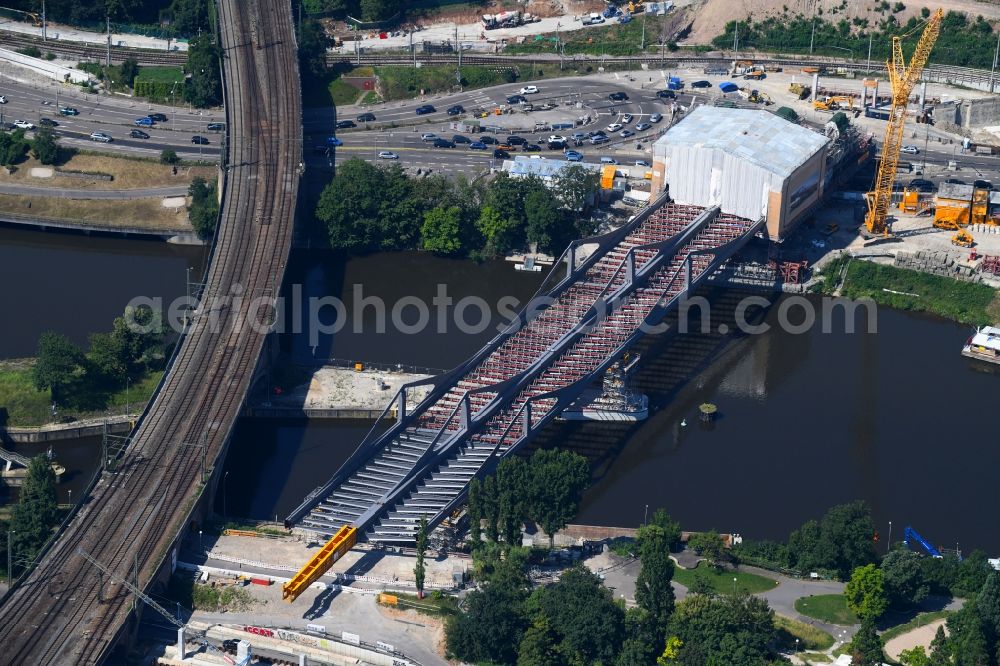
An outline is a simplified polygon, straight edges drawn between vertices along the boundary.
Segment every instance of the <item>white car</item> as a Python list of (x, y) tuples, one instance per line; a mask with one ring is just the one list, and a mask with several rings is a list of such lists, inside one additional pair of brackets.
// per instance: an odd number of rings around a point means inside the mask
[(627, 113), (622, 115), (621, 120), (622, 124), (627, 124), (631, 122), (633, 118), (632, 114)]
[(548, 139), (549, 143), (557, 142), (561, 142), (565, 143), (567, 141), (566, 137), (559, 135), (551, 135)]
[(439, 137), (433, 133), (423, 133), (421, 136), (422, 141), (434, 141)]
[(662, 115), (658, 113), (654, 113), (650, 115), (649, 120), (652, 123), (656, 123), (661, 121), (662, 119)]
[(1, 95), (0, 96), (0, 104), (4, 104), (8, 103), (8, 99), (5, 96)]
[(900, 149), (900, 152), (910, 154), (919, 154), (919, 149), (914, 146), (908, 145), (904, 146)]
[(622, 129), (623, 125), (620, 123), (611, 123), (606, 127), (606, 131), (611, 132), (616, 132)]
[(32, 130), (36, 127), (33, 123), (23, 120), (18, 119), (13, 122), (14, 126), (20, 129), (28, 130)]
[(521, 94), (535, 94), (539, 92), (537, 86), (533, 85), (529, 85), (521, 88), (519, 92)]
[(91, 140), (105, 143), (109, 143), (113, 140), (111, 136), (105, 133), (96, 131), (90, 134), (90, 138)]
[(399, 159), (399, 155), (391, 151), (380, 151), (377, 155), (379, 159), (383, 159), (394, 160)]

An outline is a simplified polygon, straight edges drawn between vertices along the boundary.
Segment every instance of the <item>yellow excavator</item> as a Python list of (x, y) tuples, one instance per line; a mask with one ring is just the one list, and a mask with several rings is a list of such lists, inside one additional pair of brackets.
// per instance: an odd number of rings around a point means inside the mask
[(854, 106), (854, 101), (852, 97), (848, 96), (828, 96), (823, 99), (816, 99), (813, 104), (815, 110), (829, 111), (848, 110), (853, 110)]
[(909, 35), (896, 36), (892, 37), (892, 56), (887, 65), (892, 95), (892, 104), (882, 147), (882, 154), (873, 191), (867, 194), (868, 211), (865, 220), (866, 231), (872, 236), (888, 236), (890, 232), (888, 221), (888, 212), (902, 144), (906, 110), (910, 93), (919, 78), (940, 33), (943, 11), (939, 9), (928, 19), (909, 64), (906, 66), (902, 50), (902, 39)]

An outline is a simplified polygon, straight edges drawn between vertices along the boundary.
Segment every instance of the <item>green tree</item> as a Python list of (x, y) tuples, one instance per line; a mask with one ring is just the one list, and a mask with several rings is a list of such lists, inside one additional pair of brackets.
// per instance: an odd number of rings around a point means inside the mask
[(564, 663), (560, 657), (556, 648), (557, 638), (549, 625), (548, 619), (544, 615), (540, 615), (535, 619), (530, 628), (526, 631), (518, 649), (517, 666), (560, 666)]
[(583, 493), (589, 484), (590, 476), (589, 467), (586, 459), (573, 452), (539, 449), (531, 456), (532, 486), (532, 503), (530, 514), (549, 536), (551, 548), (554, 544), (554, 533), (563, 528), (576, 516)]
[(116, 384), (125, 380), (128, 375), (130, 358), (126, 350), (118, 339), (110, 333), (94, 333), (89, 336), (89, 350), (87, 357), (100, 375)]
[(680, 523), (672, 518), (664, 508), (658, 508), (654, 513), (649, 524), (658, 526), (663, 530), (664, 536), (667, 542), (668, 548), (671, 552), (675, 552), (680, 548), (682, 541), (682, 532)]
[(475, 663), (515, 663), (520, 643), (529, 624), (524, 613), (523, 605), (527, 596), (527, 581), (522, 571), (516, 569), (524, 563), (522, 559), (515, 557), (509, 562), (500, 564), (494, 575), (484, 583), (480, 589), (472, 591), (466, 596), (463, 611), (449, 619), (446, 625), (446, 645), (449, 656)]
[(558, 209), (556, 201), (546, 188), (531, 190), (525, 198), (524, 205), (527, 241), (536, 244), (539, 250), (546, 251), (553, 251), (553, 239), (562, 236), (560, 226), (562, 217)]
[(991, 653), (989, 642), (975, 602), (965, 605), (961, 610), (949, 617), (947, 624), (950, 634), (948, 642), (954, 661), (955, 666), (989, 666)]
[(481, 520), (483, 515), (481, 495), (481, 482), (479, 478), (474, 478), (470, 481), (468, 493), (468, 513), (470, 539), (473, 548), (479, 547), (481, 538)]
[(726, 552), (722, 538), (715, 529), (707, 532), (692, 533), (689, 538), (688, 543), (688, 547), (707, 559), (712, 565), (717, 566), (725, 557)]
[(560, 170), (553, 179), (553, 186), (552, 190), (562, 206), (573, 212), (581, 212), (586, 209), (589, 198), (599, 190), (599, 175), (594, 171), (578, 164), (572, 164)]
[(656, 662), (657, 666), (671, 666), (680, 663), (676, 660), (679, 658), (681, 650), (683, 646), (683, 641), (676, 636), (672, 636), (666, 640), (664, 651), (658, 657)]
[(130, 88), (134, 87), (134, 82), (140, 71), (140, 67), (137, 59), (133, 57), (129, 57), (123, 61), (120, 67), (121, 82)]
[(424, 554), (427, 547), (428, 535), (426, 516), (421, 516), (420, 519), (416, 542), (416, 561), (414, 569), (415, 582), (418, 598), (423, 600), (424, 594), (425, 572)]
[(692, 584), (688, 589), (690, 594), (698, 594), (711, 596), (715, 594), (715, 589), (710, 578), (708, 571), (703, 567), (697, 567), (694, 572)]
[(195, 36), (201, 31), (207, 32), (210, 28), (208, 17), (208, 3), (204, 0), (173, 0), (170, 6), (172, 14), (172, 21), (171, 25), (180, 35), (188, 37)]
[(28, 143), (26, 139), (24, 130), (19, 129), (12, 132), (8, 132), (0, 131), (0, 166), (10, 166), (20, 161), (24, 156), (28, 149)]
[(930, 662), (931, 666), (945, 666), (952, 663), (951, 656), (950, 644), (944, 630), (944, 626), (938, 626), (935, 636), (930, 645)]
[(635, 664), (653, 664), (658, 655), (657, 646), (663, 642), (660, 629), (656, 625), (654, 618), (645, 609), (638, 607), (627, 609), (625, 615), (625, 639), (615, 662), (616, 666), (631, 666)]
[(534, 616), (541, 614), (548, 618), (551, 628), (559, 638), (559, 651), (570, 664), (580, 664), (611, 663), (620, 650), (624, 631), (624, 613), (621, 607), (615, 603), (609, 590), (603, 586), (597, 576), (581, 566), (577, 565), (565, 571), (557, 583), (535, 590), (527, 605), (529, 612)]
[(496, 472), (496, 478), (501, 535), (506, 545), (521, 546), (523, 521), (527, 516), (529, 494), (532, 490), (531, 483), (531, 476), (534, 471), (522, 458), (512, 457), (501, 461)]
[(204, 108), (220, 104), (222, 99), (221, 92), (221, 78), (219, 68), (221, 52), (211, 35), (205, 34), (189, 40), (187, 70), (191, 77), (186, 80), (184, 91), (185, 99), (197, 108)]
[(905, 666), (930, 666), (931, 662), (923, 646), (917, 646), (909, 649), (901, 651), (899, 655), (899, 662)]
[(906, 608), (920, 604), (929, 595), (930, 589), (925, 579), (921, 565), (922, 558), (912, 551), (905, 549), (896, 549), (886, 555), (881, 564), (881, 569), (883, 573), (885, 592), (890, 606), (898, 608)]
[(515, 246), (518, 233), (518, 227), (516, 221), (512, 218), (503, 216), (490, 205), (484, 205), (476, 222), (476, 228), (485, 240), (484, 254), (488, 257), (496, 257), (504, 254)]
[(483, 512), (485, 520), (485, 529), (487, 538), (491, 541), (495, 542), (499, 540), (500, 507), (495, 476), (489, 476), (484, 480), (481, 494), (483, 506)]
[(194, 177), (189, 187), (188, 194), (192, 202), (188, 209), (189, 218), (193, 228), (200, 238), (204, 240), (211, 238), (214, 234), (219, 214), (219, 206), (214, 183), (209, 183), (200, 177)]
[(36, 557), (59, 521), (57, 501), (56, 478), (48, 458), (42, 454), (31, 459), (24, 481), (20, 489), (19, 501), (12, 510), (10, 527), (13, 531), (11, 547), (19, 561), (31, 561)]
[(43, 164), (48, 165), (54, 164), (58, 161), (60, 150), (57, 137), (50, 127), (43, 126), (36, 129), (35, 133), (35, 137), (31, 144), (33, 156)]
[(457, 205), (446, 208), (437, 206), (424, 213), (424, 220), (421, 232), (423, 249), (442, 254), (458, 254), (462, 249), (462, 211)]
[(853, 659), (852, 663), (856, 666), (881, 666), (884, 659), (882, 642), (876, 631), (874, 617), (865, 617), (862, 621), (860, 628), (853, 638), (850, 651)]
[(823, 569), (835, 571), (842, 579), (848, 578), (854, 569), (877, 561), (873, 539), (875, 531), (868, 505), (861, 500), (831, 507), (824, 516), (821, 522), (809, 521), (790, 535), (788, 543), (789, 559), (793, 567), (801, 571), (812, 571)]
[(975, 608), (982, 622), (987, 637), (994, 650), (1000, 642), (1000, 573), (994, 570), (989, 573), (983, 586), (976, 598)]
[(678, 603), (670, 624), (669, 635), (678, 638), (682, 643), (675, 661), (680, 664), (717, 664), (748, 666), (766, 663), (771, 656), (771, 645), (775, 639), (774, 615), (765, 600), (747, 594), (716, 596), (693, 595)]
[(313, 19), (305, 19), (300, 27), (299, 54), (301, 71), (305, 74), (320, 79), (325, 76), (327, 70), (326, 63), (327, 49), (329, 45), (329, 40), (321, 23)]
[(38, 345), (37, 359), (33, 369), (33, 383), (38, 390), (50, 390), (54, 401), (62, 400), (66, 391), (83, 373), (84, 356), (81, 350), (65, 336), (51, 331), (41, 333)]
[(165, 149), (161, 152), (160, 159), (161, 162), (167, 164), (176, 165), (180, 160), (177, 154), (174, 150), (170, 149)]
[(363, 18), (368, 21), (382, 21), (394, 17), (401, 9), (401, 0), (360, 0), (359, 6)]
[(847, 606), (863, 619), (876, 620), (884, 613), (888, 606), (888, 600), (885, 590), (883, 573), (874, 563), (855, 569), (844, 590), (844, 594)]
[(671, 583), (674, 572), (674, 565), (669, 555), (669, 548), (666, 535), (660, 526), (652, 524), (639, 528), (637, 536), (641, 563), (641, 567), (635, 585), (635, 599), (638, 606), (648, 612), (658, 628), (656, 644), (663, 642), (670, 617), (674, 610), (675, 596)]

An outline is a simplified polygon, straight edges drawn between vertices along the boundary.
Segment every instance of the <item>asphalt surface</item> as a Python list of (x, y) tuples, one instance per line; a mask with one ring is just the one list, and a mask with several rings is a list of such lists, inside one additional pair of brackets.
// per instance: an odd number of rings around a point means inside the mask
[[(523, 83), (513, 83), (495, 87), (363, 108), (351, 105), (334, 109), (310, 109), (305, 112), (305, 155), (310, 163), (331, 165), (353, 157), (376, 161), (377, 152), (387, 150), (398, 153), (400, 166), (450, 174), (467, 174), (501, 165), (502, 160), (494, 160), (492, 146), (484, 150), (470, 150), (467, 144), (458, 144), (453, 148), (437, 148), (419, 138), (425, 131), (450, 140), (456, 133), (473, 140), (482, 135), (457, 132), (448, 125), (453, 122), (472, 119), (476, 109), (490, 110), (506, 104), (507, 97), (518, 93)], [(636, 123), (649, 122), (650, 114), (659, 113), (665, 117), (650, 129), (628, 138), (620, 137), (617, 132), (607, 132), (612, 142), (595, 146), (586, 141), (580, 146), (570, 145), (570, 149), (583, 153), (583, 162), (598, 163), (601, 156), (612, 155), (622, 164), (634, 164), (635, 159), (649, 159), (649, 146), (669, 125), (673, 100), (659, 100), (655, 92), (663, 88), (644, 80), (647, 88), (641, 89), (638, 77), (600, 75), (590, 78), (575, 77), (536, 82), (539, 93), (523, 95), (536, 107), (548, 102), (560, 105), (552, 111), (508, 114), (480, 119), (481, 124), (512, 128), (533, 128), (536, 121), (565, 122), (589, 116), (592, 122), (565, 130), (489, 133), (500, 141), (512, 133), (542, 147), (541, 153), (526, 153), (519, 148), (510, 152), (511, 156), (533, 154), (548, 158), (562, 158), (562, 150), (548, 150), (542, 141), (553, 133), (568, 137), (573, 133), (603, 129), (626, 113), (634, 117), (624, 128), (634, 132)], [(326, 138), (334, 135), (343, 142), (342, 146), (326, 151)], [(374, 122), (356, 122), (356, 116), (369, 110), (377, 116)], [(354, 120), (358, 126), (350, 129), (335, 129), (337, 120)], [(425, 104), (433, 104), (436, 113), (417, 115), (414, 109)], [(457, 104), (465, 108), (465, 114), (449, 116), (446, 109)], [(627, 101), (611, 101), (609, 94), (623, 91), (629, 96)], [(692, 95), (683, 93), (676, 102), (681, 106), (690, 106)]]
[(186, 186), (139, 188), (120, 190), (70, 189), (50, 187), (29, 186), (7, 183), (0, 183), (0, 194), (54, 197), (70, 199), (117, 200), (123, 200), (160, 197), (186, 196), (188, 190)]
[[(0, 94), (8, 98), (8, 103), (0, 106), (0, 120), (6, 124), (21, 119), (39, 125), (42, 118), (49, 118), (59, 124), (53, 129), (64, 144), (83, 149), (157, 157), (163, 149), (172, 149), (183, 158), (217, 161), (223, 133), (206, 130), (209, 123), (226, 121), (223, 109), (202, 110), (188, 109), (183, 103), (179, 106), (154, 105), (135, 99), (113, 95), (85, 94), (77, 87), (54, 84), (42, 87), (3, 79), (0, 83)], [(169, 119), (152, 127), (137, 127), (150, 135), (150, 139), (131, 139), (129, 132), (136, 127), (134, 120), (155, 112), (163, 113)], [(98, 143), (89, 138), (94, 131), (104, 132), (114, 138), (110, 144)], [(61, 116), (59, 106), (75, 107), (80, 113), (75, 116)], [(193, 135), (205, 136), (211, 143), (202, 146), (191, 144)]]

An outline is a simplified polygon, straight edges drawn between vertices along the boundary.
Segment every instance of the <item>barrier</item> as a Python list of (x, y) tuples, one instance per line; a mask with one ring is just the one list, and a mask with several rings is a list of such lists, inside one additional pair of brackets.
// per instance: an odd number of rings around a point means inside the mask
[(62, 82), (68, 81), (79, 85), (91, 81), (91, 77), (87, 72), (62, 66), (49, 61), (24, 55), (7, 49), (0, 48), (0, 59), (29, 68), (36, 72), (54, 80)]

